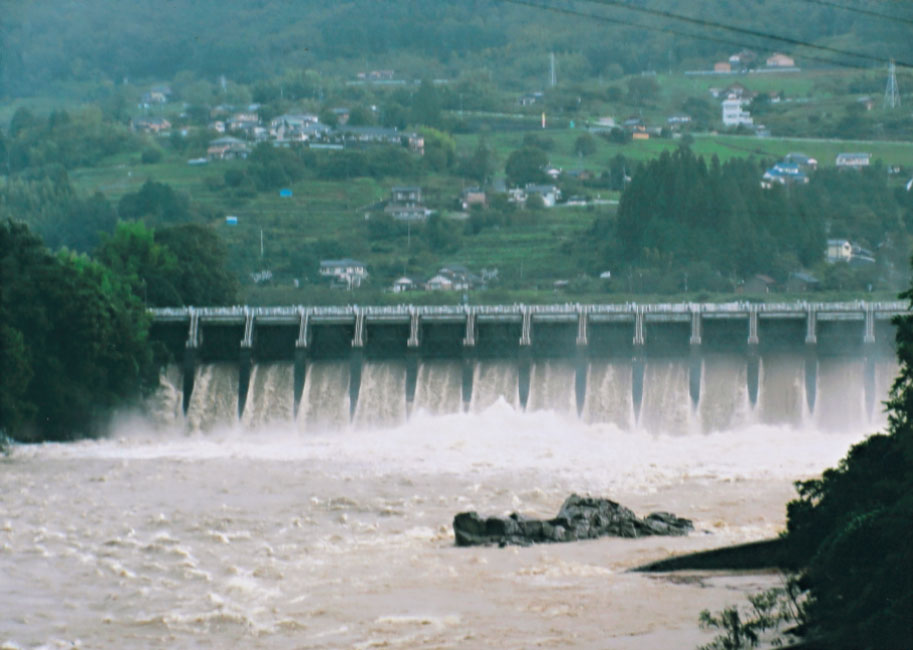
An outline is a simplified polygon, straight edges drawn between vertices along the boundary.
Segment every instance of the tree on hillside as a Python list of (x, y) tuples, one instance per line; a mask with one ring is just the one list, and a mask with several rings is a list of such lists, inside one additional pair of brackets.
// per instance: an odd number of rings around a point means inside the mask
[(517, 186), (529, 183), (545, 182), (546, 176), (543, 170), (549, 161), (545, 152), (536, 148), (522, 148), (511, 153), (506, 161), (505, 170), (509, 183)]
[(142, 219), (151, 225), (180, 223), (189, 221), (191, 217), (190, 202), (188, 198), (178, 193), (169, 185), (148, 179), (138, 192), (125, 194), (118, 203), (118, 213), (121, 219), (128, 220)]
[(575, 153), (579, 156), (589, 156), (596, 152), (597, 146), (595, 138), (590, 133), (584, 133), (575, 139), (574, 148)]
[(640, 76), (629, 79), (627, 83), (628, 89), (628, 100), (635, 105), (641, 105), (647, 101), (656, 99), (659, 95), (660, 91), (660, 87), (654, 77), (646, 76)]
[(423, 127), (420, 132), (424, 140), (424, 151), (423, 162), (430, 169), (434, 171), (444, 171), (450, 168), (454, 163), (456, 147), (453, 137), (448, 133), (429, 127)]
[(2, 129), (0, 129), (0, 175), (7, 175), (9, 172), (9, 151), (7, 145), (7, 141)]
[(617, 216), (616, 236), (606, 243), (609, 264), (655, 265), (660, 258), (669, 270), (704, 260), (720, 272), (744, 277), (754, 273), (769, 272), (770, 261), (779, 253), (793, 253), (803, 265), (810, 266), (821, 259), (824, 248), (824, 216), (820, 211), (791, 198), (781, 187), (766, 191), (760, 187), (758, 166), (750, 161), (733, 159), (722, 165), (714, 158), (709, 166), (686, 147), (666, 153), (637, 169), (621, 198)]
[(164, 228), (154, 231), (140, 222), (120, 222), (114, 234), (105, 238), (94, 254), (97, 259), (128, 283), (136, 297), (151, 307), (180, 306), (184, 305), (215, 306), (235, 303), (237, 299), (238, 281), (227, 269), (227, 252), (223, 242), (211, 228), (196, 224), (186, 224)]
[[(789, 504), (786, 540), (791, 563), (801, 572), (800, 584), (809, 591), (807, 637), (823, 647), (851, 650), (875, 650), (913, 647), (913, 545), (909, 544), (913, 529), (913, 316), (897, 317), (896, 349), (900, 368), (888, 401), (889, 423), (887, 433), (874, 435), (854, 446), (837, 467), (824, 472), (821, 478), (797, 483), (799, 498)], [(909, 288), (901, 297), (913, 301), (913, 288)]]
[(11, 218), (26, 223), (33, 232), (41, 237), (49, 248), (65, 247), (81, 252), (88, 252), (96, 246), (102, 233), (112, 233), (117, 220), (116, 210), (105, 197), (98, 192), (87, 198), (79, 197), (71, 185), (64, 169), (58, 165), (31, 171), (27, 174), (21, 174), (0, 185), (0, 219)]
[(474, 180), (482, 185), (488, 182), (494, 173), (494, 156), (492, 151), (487, 145), (484, 140), (480, 139), (474, 151), (470, 156), (462, 158), (459, 165), (459, 171), (462, 176)]
[(135, 296), (145, 304), (152, 307), (177, 306), (183, 304), (181, 297), (172, 280), (179, 272), (178, 262), (174, 254), (165, 247), (155, 242), (153, 230), (145, 226), (142, 221), (130, 222), (121, 221), (112, 235), (104, 237), (102, 242), (94, 252), (94, 257), (130, 286)]
[(176, 268), (169, 278), (181, 299), (182, 305), (215, 306), (236, 304), (238, 297), (238, 280), (228, 269), (228, 253), (224, 243), (217, 233), (210, 227), (197, 224), (186, 224), (159, 229), (155, 232), (154, 241), (172, 254), (177, 262)]
[(24, 108), (18, 109), (11, 120), (7, 141), (9, 172), (16, 172), (51, 164), (60, 165), (67, 169), (79, 166), (92, 166), (105, 156), (124, 151), (136, 142), (124, 125), (109, 120), (99, 107), (93, 106), (72, 113), (62, 110), (54, 110), (43, 120)]
[(0, 225), (0, 355), (4, 369), (0, 376), (0, 427), (14, 438), (25, 441), (70, 439), (98, 433), (109, 414), (155, 384), (158, 376), (147, 339), (148, 318), (142, 304), (114, 272), (84, 256), (67, 253), (53, 255), (25, 225), (8, 220)]
[(414, 124), (435, 127), (440, 124), (441, 116), (441, 100), (439, 92), (430, 79), (425, 78), (422, 81), (418, 90), (415, 94), (412, 101), (411, 122)]

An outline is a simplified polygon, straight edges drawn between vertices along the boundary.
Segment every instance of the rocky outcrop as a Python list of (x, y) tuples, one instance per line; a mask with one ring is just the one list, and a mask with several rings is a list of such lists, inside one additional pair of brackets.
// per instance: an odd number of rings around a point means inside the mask
[(664, 512), (652, 513), (643, 519), (639, 518), (629, 509), (608, 499), (579, 496), (573, 493), (564, 503), (556, 517), (548, 520), (530, 518), (514, 513), (505, 518), (497, 517), (482, 518), (475, 512), (460, 513), (455, 516), (453, 524), (457, 546), (490, 545), (528, 545), (536, 543), (564, 542), (608, 536), (635, 538), (652, 535), (684, 535), (693, 530), (692, 521)]

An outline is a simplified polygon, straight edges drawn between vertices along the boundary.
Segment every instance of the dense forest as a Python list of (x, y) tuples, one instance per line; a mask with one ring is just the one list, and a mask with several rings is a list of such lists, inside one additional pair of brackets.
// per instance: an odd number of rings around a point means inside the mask
[(224, 248), (208, 228), (185, 224), (155, 232), (139, 222), (120, 224), (113, 235), (103, 237), (92, 257), (63, 249), (55, 254), (23, 223), (7, 219), (0, 223), (0, 368), (0, 432), (21, 441), (66, 440), (103, 433), (109, 417), (126, 406), (138, 406), (140, 398), (158, 384), (159, 367), (166, 359), (164, 351), (151, 344), (148, 338), (149, 319), (146, 306), (185, 304), (226, 304), (235, 300), (236, 280), (224, 271)]
[[(215, 79), (224, 74), (231, 81), (251, 83), (303, 68), (349, 78), (364, 70), (392, 68), (405, 75), (453, 77), (474, 69), (503, 86), (519, 88), (547, 80), (546, 53), (561, 53), (561, 78), (580, 81), (682, 66), (729, 54), (738, 45), (767, 51), (795, 46), (752, 35), (774, 33), (791, 39), (870, 55), (872, 60), (798, 47), (797, 53), (855, 65), (871, 65), (875, 59), (913, 60), (908, 24), (890, 17), (910, 18), (905, 6), (878, 4), (884, 18), (838, 9), (827, 3), (801, 3), (788, 0), (639, 1), (627, 3), (584, 2), (551, 4), (565, 13), (518, 3), (491, 0), (377, 3), (366, 0), (343, 2), (316, 0), (291, 5), (270, 0), (225, 2), (177, 0), (165, 4), (144, 0), (127, 3), (110, 0), (4, 2), (0, 62), (0, 96), (21, 96), (46, 92), (51, 86), (62, 92), (70, 81), (117, 84), (129, 81)], [(696, 19), (697, 24), (626, 9), (625, 4), (638, 9), (655, 9)], [(709, 19), (746, 30), (736, 34), (700, 23)], [(845, 0), (842, 5), (865, 10), (871, 4), (861, 0)], [(307, 92), (320, 94), (319, 79)]]
[[(592, 256), (609, 268), (626, 269), (637, 278), (635, 288), (666, 292), (693, 290), (720, 291), (734, 288), (740, 279), (759, 273), (769, 274), (782, 283), (795, 269), (820, 267), (825, 283), (862, 289), (878, 277), (900, 274), (905, 269), (911, 244), (910, 227), (913, 216), (913, 202), (907, 191), (890, 189), (884, 170), (877, 166), (851, 175), (831, 169), (816, 171), (808, 184), (761, 189), (757, 179), (765, 163), (751, 159), (734, 159), (722, 164), (715, 157), (708, 162), (683, 147), (638, 167), (622, 196), (617, 214), (598, 217), (580, 245), (590, 248)], [(880, 253), (879, 264), (852, 272), (838, 265), (823, 265), (827, 236), (849, 237)]]

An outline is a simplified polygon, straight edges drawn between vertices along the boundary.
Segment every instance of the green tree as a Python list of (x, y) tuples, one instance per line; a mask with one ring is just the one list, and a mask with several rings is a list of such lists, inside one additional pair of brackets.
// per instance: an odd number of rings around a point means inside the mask
[(118, 204), (118, 213), (121, 219), (128, 220), (143, 219), (151, 225), (162, 224), (171, 224), (185, 222), (191, 219), (190, 202), (188, 198), (176, 192), (169, 185), (151, 180), (147, 180), (138, 192), (125, 194)]
[(577, 137), (574, 144), (574, 152), (579, 156), (589, 156), (595, 153), (597, 149), (596, 140), (590, 133), (584, 133)]
[(513, 185), (524, 185), (528, 183), (537, 183), (544, 182), (546, 178), (544, 168), (548, 162), (548, 158), (545, 152), (540, 149), (532, 148), (523, 148), (510, 153), (505, 166), (505, 171), (509, 182)]
[(456, 147), (453, 137), (448, 133), (429, 127), (423, 127), (420, 132), (424, 139), (424, 154), (423, 159), (426, 166), (433, 171), (444, 171), (450, 168), (454, 163)]
[(630, 78), (627, 83), (628, 89), (628, 98), (631, 103), (637, 105), (641, 105), (646, 102), (658, 98), (660, 91), (660, 87), (655, 78), (648, 76), (639, 76)]
[(118, 225), (113, 235), (105, 237), (94, 253), (95, 258), (128, 284), (136, 298), (151, 307), (176, 306), (183, 304), (180, 294), (173, 281), (180, 271), (177, 258), (169, 249), (155, 241), (153, 230), (145, 226), (142, 221), (128, 222), (121, 221)]
[(211, 306), (233, 304), (237, 302), (238, 281), (227, 269), (227, 251), (221, 239), (210, 227), (197, 224), (185, 224), (153, 230), (147, 227), (141, 222), (120, 222), (114, 234), (105, 238), (95, 252), (95, 257), (127, 283), (136, 297), (151, 307), (179, 306), (184, 305)]
[[(809, 593), (807, 636), (824, 648), (869, 650), (913, 647), (913, 628), (910, 624), (913, 607), (913, 547), (910, 543), (913, 523), (913, 316), (897, 317), (896, 347), (900, 370), (890, 393), (888, 433), (874, 435), (854, 446), (836, 468), (826, 470), (820, 478), (796, 483), (799, 497), (788, 505), (786, 541), (791, 563), (801, 572), (801, 584)], [(913, 300), (913, 287), (901, 295), (905, 300)]]
[(128, 403), (157, 382), (157, 374), (147, 336), (149, 321), (143, 305), (114, 273), (84, 256), (68, 253), (52, 255), (25, 225), (8, 220), (0, 225), (0, 333), (4, 371), (0, 375), (0, 427), (19, 440), (61, 440), (99, 433), (113, 410)]
[(412, 102), (411, 121), (414, 124), (435, 127), (440, 124), (441, 100), (437, 89), (431, 80), (427, 78), (422, 80), (418, 90), (415, 94)]
[(0, 130), (0, 174), (5, 175), (9, 173), (9, 150), (7, 144), (7, 140), (1, 128)]
[(471, 155), (463, 158), (460, 162), (459, 167), (460, 174), (465, 177), (476, 181), (481, 185), (486, 184), (491, 178), (494, 172), (494, 156), (492, 151), (484, 140), (480, 139), (475, 149)]
[(238, 280), (228, 269), (228, 253), (224, 243), (217, 233), (210, 227), (197, 224), (185, 224), (155, 230), (154, 243), (165, 248), (175, 259), (177, 265), (168, 268), (168, 279), (179, 295), (181, 304), (203, 306), (233, 305), (238, 302)]

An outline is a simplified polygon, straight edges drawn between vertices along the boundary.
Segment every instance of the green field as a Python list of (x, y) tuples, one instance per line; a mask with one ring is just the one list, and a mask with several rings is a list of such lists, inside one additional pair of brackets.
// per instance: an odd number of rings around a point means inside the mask
[[(708, 157), (716, 155), (723, 161), (736, 157), (754, 156), (767, 159), (778, 159), (788, 153), (799, 151), (817, 159), (821, 166), (833, 166), (838, 152), (872, 152), (874, 162), (880, 160), (886, 164), (913, 167), (913, 142), (841, 140), (833, 139), (766, 137), (713, 133), (696, 133), (691, 148), (696, 154)], [(584, 131), (580, 129), (550, 129), (536, 133), (539, 137), (551, 139), (555, 146), (548, 154), (551, 163), (567, 170), (584, 169), (598, 171), (607, 168), (611, 159), (619, 153), (629, 160), (642, 161), (657, 157), (664, 151), (673, 150), (681, 145), (678, 139), (656, 138), (619, 144), (597, 137), (597, 152), (583, 158), (574, 153), (574, 142)], [(522, 146), (524, 133), (502, 133), (498, 134), (456, 136), (458, 149), (464, 153), (473, 151), (481, 137), (495, 151), (502, 166), (510, 152)]]

